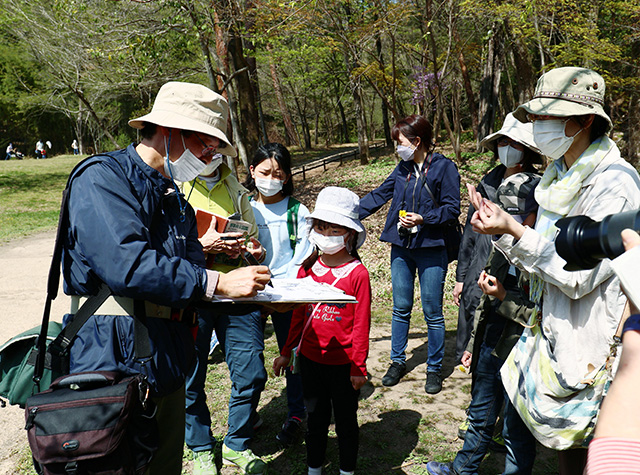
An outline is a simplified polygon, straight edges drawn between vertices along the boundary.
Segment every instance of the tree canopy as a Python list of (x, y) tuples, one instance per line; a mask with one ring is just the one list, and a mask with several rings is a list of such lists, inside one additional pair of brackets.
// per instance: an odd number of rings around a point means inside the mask
[(411, 113), (421, 113), (434, 123), (437, 141), (450, 140), (460, 161), (459, 144), (462, 133), (469, 132), (477, 141), (500, 126), (503, 116), (532, 95), (538, 75), (559, 65), (595, 68), (607, 82), (607, 104), (625, 157), (635, 163), (640, 149), (640, 4), (635, 0), (295, 0), (133, 0), (100, 2), (95, 0), (0, 0), (3, 6), (0, 15), (0, 136), (2, 143), (15, 142), (30, 154), (37, 139), (52, 140), (55, 152), (66, 152), (76, 137), (84, 152), (112, 149), (136, 140), (136, 131), (127, 126), (128, 119), (149, 109), (159, 87), (168, 80), (198, 81), (226, 96), (231, 108), (230, 133), (245, 163), (260, 142), (277, 141), (309, 149), (321, 144), (358, 141), (366, 162), (367, 143), (375, 138), (390, 141), (390, 124)]

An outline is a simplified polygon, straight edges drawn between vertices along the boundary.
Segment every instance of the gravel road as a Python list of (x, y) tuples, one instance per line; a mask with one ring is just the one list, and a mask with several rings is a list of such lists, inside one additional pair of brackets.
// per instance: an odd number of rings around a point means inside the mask
[[(14, 336), (41, 323), (46, 293), (47, 278), (55, 240), (55, 232), (48, 232), (0, 245), (0, 307), (1, 311), (0, 342), (4, 342)], [(0, 409), (0, 474), (15, 474), (15, 468), (20, 450), (27, 445), (23, 410), (16, 406), (8, 406)], [(69, 298), (63, 294), (60, 283), (60, 291), (52, 306), (51, 319), (61, 321), (63, 314), (69, 309)]]

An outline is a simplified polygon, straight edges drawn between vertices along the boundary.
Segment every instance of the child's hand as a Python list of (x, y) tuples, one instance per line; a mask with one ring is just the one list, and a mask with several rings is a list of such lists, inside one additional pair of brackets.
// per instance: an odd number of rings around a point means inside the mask
[(495, 277), (488, 274), (484, 271), (482, 271), (479, 277), (478, 284), (484, 294), (496, 297), (500, 300), (503, 301), (506, 296), (506, 291), (504, 287), (501, 282), (496, 279)]
[(258, 261), (262, 262), (266, 256), (265, 255), (265, 250), (259, 241), (251, 236), (248, 243), (242, 245), (242, 252), (246, 251), (250, 253)]
[(367, 379), (365, 376), (351, 376), (350, 378), (352, 386), (356, 391), (358, 390), (366, 383)]
[(275, 359), (273, 365), (274, 375), (279, 376), (284, 373), (285, 368), (289, 366), (290, 361), (290, 357), (280, 356), (276, 358)]
[(469, 351), (464, 351), (462, 356), (461, 359), (461, 363), (466, 369), (470, 368), (472, 361), (472, 353), (468, 352)]

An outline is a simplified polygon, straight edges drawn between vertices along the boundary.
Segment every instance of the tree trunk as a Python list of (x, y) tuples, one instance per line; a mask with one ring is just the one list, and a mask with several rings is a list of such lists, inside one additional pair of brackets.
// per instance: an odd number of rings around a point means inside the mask
[(475, 96), (472, 88), (470, 76), (468, 70), (463, 52), (464, 49), (456, 27), (454, 25), (453, 32), (458, 50), (458, 60), (461, 72), (464, 87), (471, 118), (471, 123), (474, 140), (477, 140), (478, 134), (478, 116)]
[(269, 54), (269, 59), (270, 71), (275, 94), (280, 111), (282, 115), (286, 135), (290, 143), (300, 146), (295, 127), (291, 118), (291, 116), (284, 98), (281, 85), (280, 80), (275, 63), (271, 54), (272, 50), (271, 46), (267, 44), (266, 49)]
[(493, 33), (489, 39), (487, 47), (487, 52), (483, 70), (483, 77), (481, 83), (479, 102), (479, 119), (478, 150), (480, 150), (479, 142), (493, 131), (493, 126), (495, 119), (495, 114), (499, 96), (499, 90), (502, 66), (502, 41), (500, 37), (500, 25), (494, 23), (492, 29)]
[(260, 138), (258, 114), (256, 106), (256, 100), (249, 73), (249, 68), (244, 55), (242, 40), (241, 36), (233, 28), (230, 32), (229, 44), (228, 49), (233, 70), (233, 80), (236, 86), (236, 95), (238, 106), (240, 120), (242, 141), (246, 150), (246, 161), (243, 160), (246, 166), (255, 152), (259, 143)]
[[(383, 128), (385, 137), (385, 142), (388, 147), (393, 146), (393, 141), (391, 135), (391, 130), (389, 122), (388, 113), (388, 108), (386, 103), (385, 98), (382, 98), (381, 111)], [(382, 44), (379, 34), (376, 39), (376, 44), (378, 59), (382, 70), (384, 70), (384, 60), (382, 48)]]

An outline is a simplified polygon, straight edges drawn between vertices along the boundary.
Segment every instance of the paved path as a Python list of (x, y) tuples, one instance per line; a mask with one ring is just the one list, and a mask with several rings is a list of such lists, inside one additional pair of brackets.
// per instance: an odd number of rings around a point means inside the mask
[[(14, 336), (41, 323), (46, 293), (47, 278), (55, 240), (55, 232), (48, 232), (0, 245), (0, 327), (0, 344)], [(27, 445), (24, 427), (24, 411), (16, 406), (0, 408), (0, 474), (14, 474), (19, 451)], [(52, 305), (51, 318), (60, 321), (63, 315), (69, 309), (69, 298), (63, 294), (61, 283), (58, 296)]]

